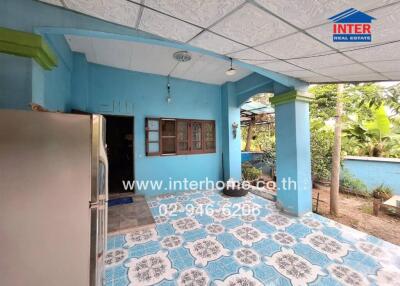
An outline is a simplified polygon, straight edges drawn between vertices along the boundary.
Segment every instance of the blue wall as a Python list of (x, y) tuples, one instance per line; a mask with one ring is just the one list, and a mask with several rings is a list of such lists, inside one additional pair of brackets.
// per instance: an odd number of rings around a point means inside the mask
[[(258, 92), (275, 90), (275, 83), (271, 86), (271, 78), (288, 86), (295, 86), (305, 84), (294, 79), (243, 63), (237, 64), (271, 77), (269, 78), (254, 74), (235, 83), (226, 83), (221, 87), (182, 80), (172, 79), (172, 104), (167, 104), (165, 100), (166, 92), (166, 78), (161, 76), (130, 72), (89, 64), (83, 55), (71, 53), (62, 35), (69, 34), (93, 36), (143, 42), (202, 52), (211, 56), (227, 60), (228, 58), (203, 50), (163, 39), (147, 33), (110, 23), (77, 13), (31, 0), (1, 0), (0, 13), (0, 26), (30, 32), (41, 33), (58, 55), (59, 66), (51, 72), (43, 71), (33, 60), (6, 55), (0, 55), (0, 108), (28, 108), (28, 104), (33, 101), (42, 104), (50, 110), (68, 111), (72, 108), (101, 113), (125, 115), (135, 115), (135, 159), (136, 180), (155, 179), (181, 179), (186, 177), (195, 181), (207, 177), (212, 180), (233, 178), (240, 179), (241, 172), (240, 143), (240, 126), (235, 139), (232, 135), (232, 123), (240, 124), (240, 103)], [(217, 154), (194, 155), (170, 157), (144, 157), (144, 118), (147, 116), (210, 119), (216, 120), (217, 134)]]
[[(364, 157), (364, 159), (345, 159), (343, 161), (343, 168), (348, 170), (352, 175), (359, 179), (365, 184), (366, 184), (369, 190), (370, 191), (382, 184), (383, 184), (392, 188), (395, 194), (400, 195), (400, 159), (388, 159), (391, 161), (388, 161), (383, 158), (381, 158)], [(366, 161), (365, 158), (369, 158)]]
[(0, 53), (0, 108), (17, 109), (28, 109), (28, 106), (31, 101), (31, 92), (32, 94), (31, 85), (32, 81), (31, 77), (32, 63), (31, 59)]
[[(286, 212), (295, 215), (301, 215), (311, 211), (312, 203), (311, 163), (310, 146), (309, 115), (309, 107), (308, 103), (293, 99), (292, 101), (287, 102), (275, 105), (276, 131), (276, 151), (277, 155), (276, 162), (277, 184), (277, 200), (283, 207)], [(284, 178), (287, 182), (289, 179), (296, 182), (295, 186), (286, 184), (286, 188), (282, 181)]]
[(86, 111), (88, 107), (89, 103), (89, 65), (84, 54), (78, 53), (73, 53), (73, 60), (72, 85), (71, 90), (72, 88), (71, 106), (77, 110)]
[(52, 49), (57, 55), (58, 59), (58, 65), (50, 71), (45, 70), (35, 62), (33, 62), (32, 73), (32, 102), (40, 104), (52, 111), (63, 111), (61, 112), (69, 111), (71, 106), (71, 78), (73, 66), (73, 55), (63, 35), (46, 35), (45, 38)]
[[(72, 67), (71, 62), (72, 58), (69, 51), (65, 49), (65, 41), (60, 34), (59, 36), (50, 36), (45, 38), (52, 48), (56, 47), (58, 51), (59, 66), (55, 74), (44, 70), (31, 59), (8, 55), (0, 53), (0, 108), (21, 109), (29, 109), (29, 104), (33, 101), (43, 104), (46, 103), (51, 110), (68, 110), (69, 107), (67, 102), (70, 80), (59, 81), (68, 77)], [(33, 0), (0, 0), (0, 27), (4, 27), (22, 31), (39, 33), (37, 29), (41, 29), (44, 27), (54, 27), (61, 30), (65, 29), (71, 32), (81, 33), (112, 33), (121, 37), (126, 36), (138, 37), (140, 35), (149, 37), (158, 38), (143, 32), (141, 32), (70, 11)], [(54, 94), (48, 98), (48, 103), (45, 94)]]
[[(135, 158), (135, 180), (163, 180), (165, 185), (170, 180), (181, 180), (185, 179), (198, 181), (207, 178), (216, 181), (222, 179), (221, 122), (221, 90), (219, 86), (171, 78), (171, 91), (172, 101), (168, 104), (166, 100), (167, 92), (166, 93), (167, 78), (162, 76), (129, 71), (93, 64), (88, 64), (88, 80), (89, 100), (88, 111), (106, 114), (127, 115), (134, 115), (135, 121), (134, 128)], [(191, 155), (167, 156), (159, 156), (145, 157), (145, 117), (165, 117), (216, 120), (217, 146), (216, 153)], [(73, 83), (73, 89), (76, 90), (76, 85), (81, 85), (81, 80)], [(150, 190), (144, 193), (149, 196), (154, 194)], [(78, 108), (83, 106), (72, 106)]]
[[(224, 152), (223, 155), (223, 177), (226, 182), (228, 179), (241, 180), (241, 141), (240, 118), (240, 105), (238, 104), (236, 86), (234, 82), (228, 82), (223, 85), (221, 90), (222, 100), (222, 128), (223, 132), (222, 137), (222, 144)], [(233, 135), (233, 124), (237, 124), (236, 137), (235, 139)]]

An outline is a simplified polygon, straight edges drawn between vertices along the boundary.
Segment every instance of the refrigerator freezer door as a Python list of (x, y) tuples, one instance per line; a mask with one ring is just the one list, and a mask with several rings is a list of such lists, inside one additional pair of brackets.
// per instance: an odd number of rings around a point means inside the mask
[(105, 122), (103, 117), (99, 115), (92, 115), (92, 183), (91, 206), (92, 210), (91, 227), (91, 262), (90, 285), (93, 286), (99, 286), (103, 284), (104, 266), (104, 258), (106, 249), (107, 235), (107, 209), (108, 187), (108, 163), (105, 150), (104, 137)]
[(41, 286), (46, 285), (69, 286), (89, 286), (90, 238), (90, 212), (89, 205), (91, 181), (90, 143), (91, 125), (90, 116), (55, 113), (4, 110), (0, 110), (0, 249), (0, 284), (6, 286)]

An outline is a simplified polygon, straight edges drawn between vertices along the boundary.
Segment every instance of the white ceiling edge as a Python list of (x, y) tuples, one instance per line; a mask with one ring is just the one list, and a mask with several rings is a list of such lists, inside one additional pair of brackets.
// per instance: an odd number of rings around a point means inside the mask
[(180, 49), (158, 45), (137, 42), (71, 35), (65, 35), (66, 40), (71, 50), (77, 52), (85, 54), (88, 62), (125, 70), (139, 72), (154, 74), (165, 76), (170, 75), (171, 77), (203, 83), (220, 85), (229, 81), (236, 81), (242, 79), (253, 72), (241, 67), (233, 66), (237, 71), (236, 75), (230, 76), (226, 75), (225, 71), (229, 69), (230, 65), (228, 61), (193, 52), (189, 52), (193, 58), (189, 62), (179, 63), (173, 58), (173, 54)]

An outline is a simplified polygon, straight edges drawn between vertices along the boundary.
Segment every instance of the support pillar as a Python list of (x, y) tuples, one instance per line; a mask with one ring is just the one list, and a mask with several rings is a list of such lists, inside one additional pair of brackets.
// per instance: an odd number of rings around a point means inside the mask
[(277, 202), (284, 212), (294, 215), (299, 216), (312, 211), (312, 191), (311, 168), (310, 138), (309, 117), (309, 102), (312, 98), (308, 95), (299, 93), (298, 91), (293, 90), (280, 95), (276, 95), (270, 99), (272, 104), (275, 105), (276, 147), (276, 162), (277, 184)]
[[(240, 108), (237, 101), (237, 96), (235, 92), (235, 85), (231, 82), (227, 82), (222, 87), (222, 97), (221, 101), (222, 117), (222, 143), (223, 165), (223, 178), (225, 182), (230, 179), (241, 180), (241, 143), (240, 120)], [(236, 136), (234, 136), (234, 125), (236, 125)]]

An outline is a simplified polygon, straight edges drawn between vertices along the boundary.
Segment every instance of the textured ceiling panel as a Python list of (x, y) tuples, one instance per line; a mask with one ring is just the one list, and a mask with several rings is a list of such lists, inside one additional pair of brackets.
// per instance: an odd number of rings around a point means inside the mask
[(365, 62), (364, 64), (369, 67), (379, 72), (400, 72), (400, 60), (395, 60), (391, 61), (383, 61)]
[(369, 81), (384, 80), (388, 80), (388, 78), (383, 76), (376, 73), (372, 73), (368, 74), (352, 74), (336, 76), (336, 78), (337, 78), (342, 81)]
[(145, 3), (148, 6), (168, 14), (198, 25), (202, 27), (207, 27), (211, 25), (244, 2), (244, 0), (191, 0), (146, 0)]
[(76, 52), (80, 52), (85, 54), (89, 62), (129, 70), (155, 74), (166, 75), (170, 74), (175, 77), (196, 81), (214, 84), (222, 84), (227, 81), (235, 81), (240, 79), (249, 74), (251, 72), (242, 68), (236, 67), (237, 73), (233, 76), (226, 76), (225, 71), (229, 68), (230, 62), (217, 59), (196, 53), (191, 53), (193, 60), (183, 63), (177, 65), (177, 61), (173, 59), (173, 53), (179, 50), (175, 48), (153, 45), (143, 43), (105, 39), (74, 36), (67, 35), (66, 38), (72, 50)]
[(357, 74), (368, 74), (372, 73), (371, 70), (359, 64), (350, 64), (348, 65), (338, 66), (319, 69), (317, 70), (313, 70), (321, 74), (329, 76), (336, 76), (340, 75), (340, 76), (344, 75)]
[(364, 11), (383, 6), (390, 3), (396, 2), (397, 0), (334, 0), (293, 0), (289, 1), (277, 0), (255, 0), (260, 4), (271, 12), (301, 28), (306, 28), (328, 22), (328, 18), (336, 14), (352, 7), (356, 9)]
[(275, 39), (282, 36), (295, 32), (296, 30), (285, 23), (267, 13), (253, 5), (247, 4), (224, 19), (212, 28), (211, 30), (237, 41), (239, 41), (250, 46), (254, 46), (262, 43), (266, 41)]
[(209, 32), (204, 32), (189, 42), (191, 45), (208, 50), (221, 54), (226, 54), (245, 49), (246, 47), (242, 45), (224, 38)]
[(164, 15), (153, 11), (148, 9), (144, 9), (139, 26), (139, 29), (156, 35), (181, 42), (185, 42), (193, 38), (197, 34), (201, 31), (201, 29), (186, 23)]
[(374, 43), (380, 43), (388, 41), (396, 40), (400, 40), (400, 33), (399, 35), (400, 27), (400, 3), (385, 8), (379, 9), (368, 14), (378, 19), (373, 22), (372, 28), (373, 40)]
[(352, 51), (345, 52), (345, 54), (361, 62), (376, 61), (399, 60), (400, 60), (400, 42), (388, 44), (372, 47), (365, 49), (360, 49)]
[[(286, 37), (255, 47), (258, 49), (278, 58), (285, 59), (308, 56), (322, 53), (332, 51), (331, 49), (315, 40), (302, 33), (298, 33)], [(289, 45), (286, 43), (292, 43)]]
[(296, 78), (313, 77), (320, 76), (320, 75), (311, 71), (305, 70), (299, 70), (295, 71), (290, 71), (284, 72), (285, 74)]
[(135, 27), (136, 22), (139, 10), (139, 6), (130, 2), (123, 0), (63, 0), (67, 8), (96, 17), (119, 24), (131, 27)]
[[(387, 78), (394, 80), (400, 80), (400, 42), (389, 43), (400, 39), (400, 0), (241, 0), (66, 0), (40, 0), (57, 6), (63, 4), (66, 8), (119, 24), (135, 28), (138, 23), (138, 29), (165, 38), (187, 43), (193, 46), (231, 57), (256, 66), (313, 82), (322, 82), (342, 80), (348, 75), (350, 80), (383, 80)], [(376, 18), (372, 25), (372, 43), (333, 43), (332, 38), (332, 25), (327, 18), (352, 7), (362, 11)], [(97, 46), (97, 42), (92, 40), (86, 43), (76, 40), (70, 45), (87, 54), (88, 59), (94, 62), (98, 61), (97, 56), (111, 58), (104, 64), (115, 65), (126, 68), (127, 64)], [(193, 64), (201, 59), (194, 57), (189, 66), (181, 65), (177, 70), (178, 74), (199, 80), (213, 81), (209, 77), (213, 73), (213, 65)], [(165, 60), (157, 59), (162, 62), (160, 69), (153, 72), (163, 74), (170, 66), (170, 59)], [(139, 68), (146, 71), (146, 61), (152, 54), (142, 54), (147, 58), (135, 66), (128, 65), (130, 69)], [(140, 3), (144, 5), (143, 13), (138, 20)], [(221, 74), (220, 70), (213, 74), (218, 82)], [(128, 51), (120, 46), (119, 51), (125, 55)], [(195, 73), (208, 73), (201, 78)], [(217, 65), (219, 70), (225, 69), (224, 65)], [(210, 29), (203, 30), (195, 25)], [(153, 71), (151, 66), (147, 72)], [(274, 58), (285, 59), (280, 61)]]
[(321, 76), (319, 75), (315, 75), (317, 76), (305, 77), (300, 77), (300, 79), (306, 82), (315, 83), (322, 83), (338, 81), (330, 77)]
[(250, 48), (245, 50), (229, 54), (228, 56), (241, 61), (251, 64), (258, 64), (262, 62), (270, 60), (274, 60), (274, 58), (253, 49)]
[(391, 79), (392, 80), (400, 80), (400, 72), (386, 72), (384, 73), (383, 74), (383, 75)]
[(42, 2), (48, 3), (53, 5), (62, 6), (64, 5), (62, 4), (61, 0), (39, 0)]
[(310, 29), (309, 28), (306, 32), (318, 39), (320, 40), (331, 47), (338, 49), (348, 49), (348, 48), (364, 46), (366, 45), (366, 43), (358, 42), (333, 42), (332, 37), (333, 32), (332, 34), (333, 27), (331, 23), (320, 26)]
[[(376, 10), (368, 14), (376, 18), (372, 25), (372, 44), (384, 43), (384, 42), (396, 40), (400, 40), (400, 36), (399, 32), (400, 28), (400, 1), (398, 4)], [(332, 23), (328, 23), (328, 24), (318, 27), (307, 30), (307, 32), (314, 36), (318, 38), (329, 45), (339, 49), (347, 49), (351, 47), (359, 47), (367, 45), (364, 43), (332, 42)]]
[(282, 61), (276, 60), (274, 61), (265, 63), (261, 63), (257, 65), (268, 70), (279, 72), (291, 71), (295, 71), (302, 70), (302, 69), (298, 67), (288, 63)]
[(328, 55), (321, 56), (315, 57), (309, 57), (307, 58), (288, 60), (292, 63), (308, 69), (316, 69), (334, 66), (339, 66), (347, 64), (351, 64), (355, 62), (351, 60), (344, 56), (340, 54), (330, 54)]

